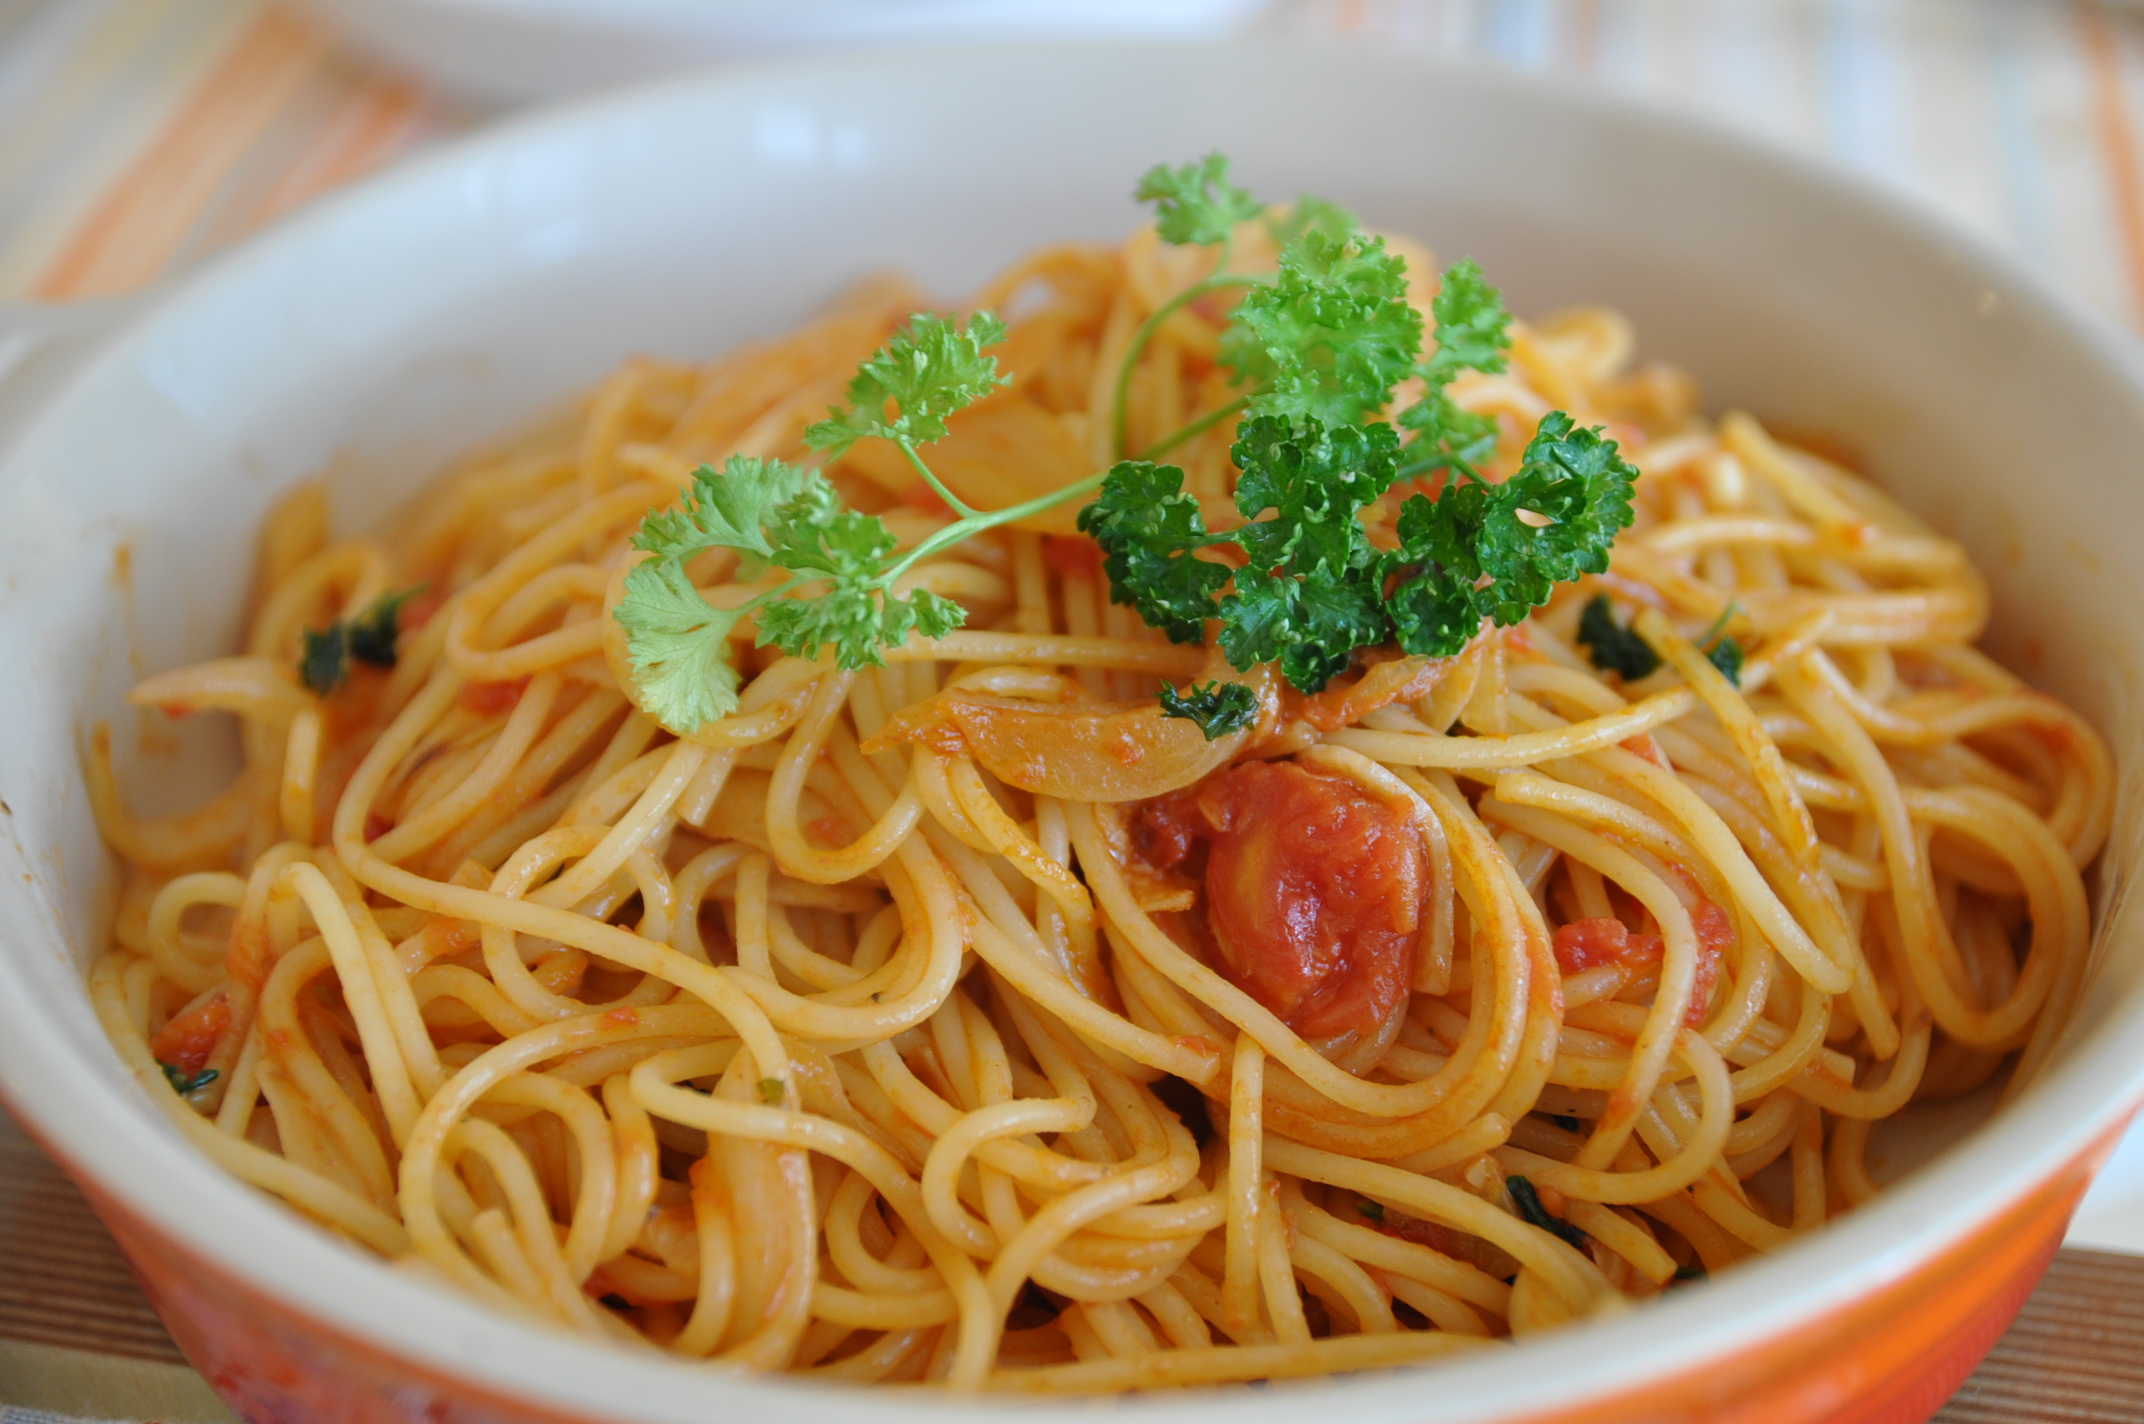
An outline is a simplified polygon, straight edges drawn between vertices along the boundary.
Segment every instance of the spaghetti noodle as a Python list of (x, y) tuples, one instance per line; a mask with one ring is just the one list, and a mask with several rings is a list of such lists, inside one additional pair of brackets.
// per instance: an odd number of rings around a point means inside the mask
[[(564, 418), (441, 479), (390, 540), (331, 541), (318, 487), (300, 487), (267, 520), (244, 653), (146, 679), (135, 702), (239, 718), (244, 769), (216, 802), (177, 820), (138, 819), (118, 797), (101, 726), (88, 763), (94, 807), (128, 874), (92, 993), (112, 1040), (168, 1115), (217, 1163), (328, 1227), (505, 1309), (590, 1335), (811, 1377), (1019, 1390), (1113, 1390), (1312, 1374), (1429, 1360), (1604, 1313), (1788, 1242), (1875, 1191), (1862, 1157), (1871, 1126), (1918, 1099), (1968, 1093), (2010, 1065), (2013, 1087), (2043, 1061), (2080, 988), (2090, 927), (2081, 875), (2109, 830), (2109, 753), (2082, 719), (1974, 652), (1987, 596), (1967, 558), (1849, 471), (1737, 414), (1708, 424), (1679, 373), (1630, 365), (1630, 331), (1604, 310), (1515, 330), (1510, 371), (1456, 381), (1458, 406), (1497, 418), (1503, 464), (1552, 407), (1605, 425), (1644, 477), (1610, 568), (1448, 659), (1373, 656), (1313, 697), (1255, 673), (1257, 723), (1217, 740), (1152, 712), (1156, 689), (1216, 672), (1208, 649), (1172, 645), (1117, 603), (1068, 507), (957, 544), (904, 577), (963, 606), (968, 626), (853, 672), (732, 642), (746, 677), (736, 712), (676, 737), (638, 707), (614, 609), (635, 522), (728, 454), (802, 456), (801, 432), (916, 301), (878, 281), (795, 333), (704, 366), (632, 361)], [(1118, 248), (1056, 246), (1015, 263), (976, 298), (1014, 317), (999, 356), (1013, 384), (956, 421), (933, 461), (964, 499), (1009, 504), (1078, 479), (1112, 458), (1118, 365), (1148, 316), (1206, 271), (1148, 229)], [(1129, 449), (1149, 445), (1231, 397), (1215, 354), (1227, 307), (1189, 303), (1142, 337), (1120, 412)], [(1259, 974), (1259, 927), (1304, 907), (1371, 926), (1387, 974), (1352, 1000)], [(867, 441), (827, 467), (842, 496), (912, 545), (949, 522), (896, 453)], [(395, 587), (426, 590), (385, 612), (388, 652), (318, 696), (292, 670)], [(1603, 592), (1629, 608), (1657, 671), (1610, 676), (1581, 650), (1581, 622)], [(1234, 524), (1228, 421), (1174, 449), (1210, 523)], [(724, 554), (692, 568), (709, 602), (732, 608), (768, 585)], [(1719, 626), (1749, 652), (1737, 670), (1706, 656)]]

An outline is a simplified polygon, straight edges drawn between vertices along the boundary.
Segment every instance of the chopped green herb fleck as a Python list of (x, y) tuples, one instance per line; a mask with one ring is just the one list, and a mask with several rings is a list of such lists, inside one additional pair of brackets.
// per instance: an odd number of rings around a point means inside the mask
[(1741, 608), (1738, 600), (1730, 599), (1698, 642), (1715, 668), (1739, 689), (1746, 652), (1738, 640), (1730, 636), (1722, 636), (1726, 627)]
[(1581, 1126), (1580, 1119), (1574, 1116), (1562, 1114), (1551, 1114), (1548, 1119), (1563, 1131), (1574, 1133), (1580, 1131)]
[(400, 610), (410, 600), (423, 591), (424, 585), (417, 585), (397, 592), (383, 593), (355, 618), (350, 620), (347, 639), (349, 653), (357, 659), (382, 668), (396, 667)]
[(1745, 657), (1744, 650), (1737, 639), (1730, 636), (1721, 639), (1707, 654), (1708, 661), (1732, 684), (1739, 688)]
[(159, 1060), (159, 1065), (172, 1088), (182, 1096), (187, 1096), (213, 1083), (220, 1075), (220, 1070), (209, 1068), (190, 1073), (180, 1066)]
[(1616, 620), (1611, 600), (1604, 594), (1595, 597), (1582, 612), (1576, 640), (1587, 648), (1590, 660), (1600, 670), (1618, 672), (1627, 683), (1647, 677), (1660, 666), (1659, 656), (1636, 632)]
[(347, 679), (349, 671), (347, 627), (339, 621), (324, 629), (307, 629), (302, 632), (299, 677), (302, 684), (317, 695), (325, 696), (331, 693)]
[(396, 665), (400, 607), (423, 590), (421, 585), (397, 592), (383, 593), (353, 619), (339, 620), (324, 629), (307, 629), (302, 632), (299, 679), (306, 688), (323, 697), (333, 692), (349, 678), (351, 658), (388, 669)]
[(1524, 1220), (1555, 1235), (1576, 1249), (1584, 1250), (1588, 1237), (1584, 1231), (1568, 1222), (1549, 1214), (1542, 1205), (1536, 1190), (1528, 1179), (1522, 1176), (1507, 1177), (1506, 1184)]
[(1370, 1220), (1384, 1222), (1386, 1214), (1385, 1209), (1381, 1203), (1365, 1199), (1357, 1201), (1356, 1208), (1359, 1214)]
[(783, 1106), (786, 1100), (786, 1090), (782, 1081), (777, 1078), (769, 1077), (757, 1081), (757, 1094), (766, 1105), (777, 1107)]
[(1722, 635), (1734, 617), (1742, 609), (1739, 600), (1730, 598), (1713, 621), (1697, 641), (1697, 645), (1702, 649), (1707, 649)]
[(1179, 694), (1173, 687), (1165, 685), (1159, 690), (1159, 701), (1166, 716), (1194, 720), (1209, 741), (1250, 728), (1257, 721), (1258, 701), (1255, 692), (1246, 684), (1217, 681), (1202, 686), (1193, 685), (1188, 694)]

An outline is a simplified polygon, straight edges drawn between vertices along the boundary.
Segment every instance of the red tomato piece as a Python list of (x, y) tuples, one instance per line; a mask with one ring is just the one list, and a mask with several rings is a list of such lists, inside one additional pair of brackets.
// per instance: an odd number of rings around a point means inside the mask
[(167, 1023), (150, 1041), (151, 1052), (157, 1060), (189, 1074), (198, 1074), (231, 1023), (231, 1009), (227, 1000), (220, 995), (195, 1006)]
[[(1661, 962), (1665, 948), (1659, 935), (1632, 933), (1622, 922), (1609, 916), (1572, 921), (1555, 930), (1552, 952), (1566, 977), (1610, 963), (1634, 970)], [(1686, 1023), (1693, 1028), (1702, 1025), (1727, 947), (1733, 942), (1733, 927), (1723, 910), (1702, 895), (1690, 913), (1697, 942), (1697, 960)]]
[(1567, 923), (1556, 930), (1553, 939), (1554, 954), (1565, 975), (1570, 976), (1608, 964), (1617, 964), (1627, 968), (1635, 968), (1660, 962), (1663, 955), (1663, 943), (1657, 935), (1632, 934), (1620, 920), (1610, 917), (1597, 917)]
[(1214, 774), (1198, 786), (1149, 806), (1137, 830), (1142, 852), (1164, 870), (1186, 859), (1196, 841), (1205, 842), (1207, 922), (1217, 946), (1220, 972), (1299, 1033), (1312, 1040), (1374, 1031), (1403, 1003), (1410, 988), (1429, 871), (1424, 845), (1410, 818), (1346, 780), (1282, 762), (1252, 762)]

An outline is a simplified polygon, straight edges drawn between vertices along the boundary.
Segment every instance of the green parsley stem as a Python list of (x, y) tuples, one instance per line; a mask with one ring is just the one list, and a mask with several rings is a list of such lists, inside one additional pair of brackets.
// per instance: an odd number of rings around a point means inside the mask
[(1202, 415), (1140, 452), (1139, 459), (1149, 460), (1184, 443), (1245, 409), (1255, 393), (1250, 393)]
[(799, 575), (774, 588), (763, 591), (739, 605), (734, 611), (740, 617), (787, 595), (805, 584), (824, 580), (829, 576), (822, 574), (807, 576)]
[(879, 587), (889, 586), (910, 568), (928, 558), (979, 533), (1049, 509), (1078, 495), (1098, 488), (1107, 476), (1108, 471), (1102, 471), (1029, 501), (995, 511), (975, 512), (925, 538), (879, 577)]
[(1478, 483), (1482, 483), (1480, 475), (1466, 462), (1450, 454), (1440, 454), (1425, 459), (1401, 465), (1394, 477), (1394, 484), (1440, 469), (1445, 469)]
[(1742, 610), (1737, 599), (1730, 598), (1714, 621), (1697, 641), (1697, 645), (1701, 651), (1709, 652), (1712, 646), (1720, 637), (1735, 615)]
[(1218, 269), (1225, 268), (1229, 252), (1224, 245), (1216, 273), (1188, 287), (1155, 309), (1134, 333), (1120, 366), (1114, 396), (1113, 431), (1113, 449), (1118, 458), (1124, 458), (1127, 437), (1129, 387), (1139, 361), (1160, 326), (1178, 311), (1204, 295), (1217, 290), (1270, 285), (1271, 277), (1252, 274), (1228, 274)]
[(926, 464), (910, 441), (903, 439), (896, 442), (911, 465), (921, 476), (932, 490), (963, 520), (978, 518), (983, 513), (968, 505), (952, 492)]

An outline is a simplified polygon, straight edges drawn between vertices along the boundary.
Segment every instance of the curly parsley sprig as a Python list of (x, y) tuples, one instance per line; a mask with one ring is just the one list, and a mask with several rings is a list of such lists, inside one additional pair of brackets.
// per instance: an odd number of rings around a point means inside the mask
[[(1130, 343), (1116, 389), (1119, 449), (1131, 373), (1151, 333), (1181, 305), (1223, 287), (1244, 288), (1218, 354), (1244, 391), (1116, 467), (1079, 524), (1102, 544), (1113, 595), (1178, 642), (1198, 641), (1207, 619), (1219, 618), (1221, 648), (1239, 671), (1272, 660), (1298, 689), (1316, 692), (1347, 667), (1356, 648), (1395, 643), (1408, 653), (1455, 654), (1487, 619), (1510, 625), (1546, 600), (1556, 583), (1603, 569), (1615, 531), (1629, 523), (1632, 470), (1599, 431), (1581, 430), (1560, 411), (1543, 420), (1516, 473), (1500, 484), (1481, 477), (1500, 435), (1494, 417), (1461, 409), (1447, 389), (1460, 372), (1505, 370), (1510, 318), (1498, 293), (1470, 260), (1446, 269), (1432, 304), (1436, 345), (1423, 356), (1424, 322), (1409, 300), (1405, 263), (1333, 205), (1306, 199), (1272, 229), (1283, 245), (1271, 276), (1226, 272), (1234, 226), (1263, 210), (1229, 181), (1226, 160), (1215, 154), (1197, 164), (1151, 170), (1138, 193), (1157, 202), (1156, 231), (1167, 241), (1217, 246), (1214, 274), (1155, 311)], [(1229, 536), (1209, 532), (1176, 467), (1152, 464), (1150, 457), (1238, 415), (1236, 505), (1251, 523)], [(1372, 548), (1359, 513), (1401, 479), (1444, 473), (1440, 497), (1414, 496), (1400, 511), (1398, 550)], [(1392, 425), (1378, 418), (1409, 378), (1422, 390)], [(1201, 556), (1222, 543), (1235, 546), (1242, 559)]]
[[(1278, 218), (1228, 178), (1228, 160), (1216, 152), (1196, 163), (1149, 170), (1135, 196), (1156, 202), (1156, 233), (1173, 244), (1215, 247), (1213, 273), (1179, 292), (1150, 313), (1129, 341), (1116, 382), (1113, 412), (1114, 446), (1120, 458), (1127, 455), (1128, 389), (1141, 357), (1158, 329), (1179, 310), (1210, 293), (1239, 288), (1244, 292), (1221, 343), (1220, 362), (1246, 387), (1244, 393), (1194, 419), (1140, 452), (1148, 460), (1241, 413), (1300, 414), (1336, 422), (1354, 422), (1385, 403), (1395, 385), (1411, 373), (1423, 332), (1419, 315), (1407, 303), (1404, 263), (1377, 238), (1362, 233), (1350, 212), (1307, 196)], [(1283, 249), (1273, 273), (1233, 273), (1228, 270), (1235, 226), (1263, 214)]]
[[(1232, 455), (1239, 473), (1235, 503), (1249, 523), (1229, 535), (1209, 531), (1176, 466), (1120, 461), (1078, 523), (1102, 545), (1113, 596), (1177, 642), (1199, 641), (1208, 619), (1220, 620), (1220, 648), (1239, 671), (1271, 661), (1303, 692), (1321, 691), (1363, 647), (1397, 644), (1405, 652), (1445, 657), (1460, 651), (1486, 621), (1518, 623), (1561, 582), (1605, 570), (1614, 533), (1629, 524), (1632, 470), (1609, 440), (1557, 411), (1544, 418), (1510, 478), (1492, 483), (1479, 474), (1499, 437), (1493, 418), (1462, 410), (1446, 391), (1459, 372), (1504, 370), (1509, 320), (1499, 295), (1470, 261), (1447, 268), (1434, 302), (1436, 348), (1422, 357), (1423, 323), (1407, 300), (1405, 267), (1375, 239), (1332, 230), (1329, 215), (1288, 238), (1275, 280), (1247, 291), (1222, 342), (1221, 357), (1252, 388), (1227, 410), (1243, 413)], [(1398, 548), (1373, 548), (1360, 513), (1400, 480), (1439, 471), (1446, 477), (1439, 496), (1413, 495), (1398, 512)], [(1391, 423), (1374, 418), (1410, 376), (1420, 381), (1423, 394)], [(1204, 554), (1231, 545), (1236, 557)]]
[[(1213, 273), (1162, 304), (1133, 335), (1117, 372), (1115, 422), (1120, 455), (1128, 387), (1147, 343), (1172, 314), (1211, 291), (1243, 289), (1219, 354), (1243, 392), (1150, 446), (1150, 457), (1236, 416), (1237, 506), (1250, 523), (1228, 534), (1210, 531), (1178, 468), (1137, 458), (1012, 508), (980, 512), (953, 494), (921, 455), (953, 415), (1008, 383), (985, 350), (1006, 334), (996, 317), (978, 312), (966, 326), (921, 314), (856, 372), (845, 405), (806, 432), (807, 446), (836, 458), (863, 438), (888, 439), (957, 517), (904, 554), (882, 520), (844, 507), (823, 475), (779, 460), (733, 457), (720, 472), (702, 466), (679, 509), (650, 515), (632, 543), (648, 557), (628, 574), (618, 610), (643, 708), (682, 733), (736, 709), (738, 684), (727, 641), (743, 618), (755, 618), (759, 643), (805, 658), (830, 650), (841, 668), (871, 667), (912, 633), (941, 637), (965, 622), (959, 605), (927, 591), (895, 592), (906, 571), (966, 538), (1099, 489), (1078, 524), (1101, 544), (1112, 596), (1177, 642), (1198, 642), (1218, 619), (1221, 649), (1239, 671), (1273, 661), (1298, 689), (1319, 691), (1363, 648), (1385, 645), (1439, 657), (1458, 652), (1486, 620), (1517, 623), (1560, 582), (1606, 569), (1608, 544), (1629, 523), (1632, 470), (1609, 440), (1557, 411), (1542, 421), (1513, 475), (1495, 484), (1480, 475), (1499, 438), (1494, 419), (1460, 409), (1446, 389), (1462, 370), (1503, 370), (1510, 317), (1472, 262), (1448, 268), (1432, 306), (1437, 346), (1424, 358), (1422, 318), (1408, 301), (1405, 264), (1338, 207), (1309, 197), (1276, 215), (1228, 179), (1228, 160), (1215, 153), (1193, 164), (1151, 169), (1138, 186), (1165, 241), (1216, 247)], [(1255, 718), (1255, 696), (1238, 683), (1164, 691), (1162, 707), (1219, 737)], [(731, 608), (709, 605), (685, 570), (690, 559), (715, 548), (736, 551), (747, 569), (787, 575)], [(1399, 510), (1397, 548), (1372, 547), (1361, 512), (1401, 480), (1442, 471), (1441, 493), (1413, 495)], [(1228, 272), (1234, 231), (1262, 215), (1282, 249), (1272, 274)], [(1379, 418), (1410, 379), (1423, 393), (1391, 423)]]
[[(904, 554), (882, 519), (843, 507), (833, 486), (820, 473), (776, 459), (733, 456), (720, 471), (700, 466), (680, 508), (650, 513), (630, 542), (649, 556), (629, 572), (615, 616), (624, 629), (642, 707), (666, 727), (682, 734), (735, 710), (740, 679), (727, 650), (731, 631), (747, 616), (757, 619), (757, 642), (806, 659), (830, 648), (843, 670), (882, 665), (882, 649), (903, 644), (912, 632), (937, 638), (963, 625), (966, 613), (956, 602), (926, 590), (897, 594), (895, 584), (909, 569), (978, 532), (1025, 517), (1095, 487), (1101, 475), (1005, 510), (978, 511), (955, 496), (922, 458), (919, 448), (945, 437), (947, 418), (1006, 384), (985, 348), (1002, 340), (1006, 329), (992, 314), (978, 312), (964, 328), (942, 317), (921, 313), (861, 367), (847, 389), (848, 403), (805, 431), (806, 445), (836, 457), (865, 437), (890, 440), (957, 517)], [(708, 604), (685, 570), (687, 561), (716, 548), (732, 550), (754, 566), (790, 576), (732, 608)]]

